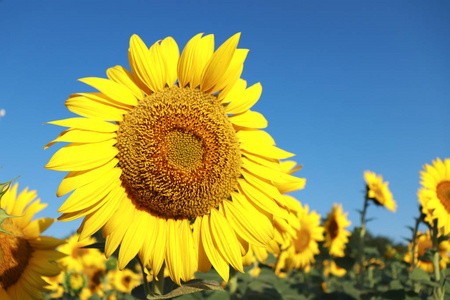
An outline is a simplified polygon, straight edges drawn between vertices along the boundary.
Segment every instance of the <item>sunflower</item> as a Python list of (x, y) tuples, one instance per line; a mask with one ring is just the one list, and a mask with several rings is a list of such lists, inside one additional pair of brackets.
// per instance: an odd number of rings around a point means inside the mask
[(419, 200), (422, 206), (422, 211), (425, 215), (425, 219), (432, 224), (432, 220), (437, 219), (439, 229), (443, 227), (446, 235), (450, 232), (450, 159), (446, 158), (443, 162), (439, 157), (436, 161), (432, 161), (432, 165), (425, 164), (424, 168), (425, 170), (420, 172), (421, 174), (421, 183), (422, 187), (418, 193)]
[(85, 272), (87, 268), (91, 268), (94, 264), (96, 268), (97, 267), (105, 269), (105, 258), (98, 249), (92, 248), (83, 248), (83, 247), (96, 243), (96, 238), (87, 238), (83, 240), (79, 241), (79, 234), (74, 234), (66, 240), (66, 243), (58, 248), (58, 250), (67, 255), (58, 261), (65, 271), (72, 271)]
[(342, 208), (342, 204), (337, 204), (335, 203), (332, 209), (323, 225), (325, 229), (325, 242), (324, 247), (329, 247), (329, 254), (338, 257), (343, 257), (345, 248), (348, 241), (348, 237), (352, 234), (348, 231), (344, 229), (352, 224), (347, 218), (348, 212), (343, 213)]
[[(430, 273), (434, 272), (433, 262), (423, 258), (427, 249), (432, 249), (433, 247), (432, 239), (430, 231), (427, 231), (425, 235), (420, 232), (418, 232), (416, 240), (415, 253), (414, 261), (416, 266)], [(444, 240), (439, 243), (439, 252), (440, 256), (439, 267), (441, 269), (445, 269), (450, 262), (450, 258), (449, 254), (450, 250), (450, 243), (448, 240)], [(408, 252), (404, 256), (404, 261), (410, 264), (412, 263), (412, 249), (413, 243), (408, 243)]]
[(7, 213), (16, 217), (6, 219), (2, 224), (2, 228), (13, 234), (0, 232), (0, 299), (43, 299), (41, 291), (49, 291), (48, 284), (42, 277), (45, 276), (55, 276), (59, 274), (60, 270), (54, 261), (65, 255), (55, 250), (55, 248), (65, 242), (54, 238), (39, 235), (44, 231), (55, 221), (50, 218), (43, 218), (32, 221), (33, 216), (48, 205), (40, 202), (35, 191), (29, 191), (27, 188), (17, 195), (18, 185), (17, 183), (2, 196), (1, 206)]
[(107, 70), (108, 79), (84, 77), (81, 81), (95, 88), (100, 92), (72, 94), (66, 102), (67, 109), (81, 116), (49, 123), (70, 128), (64, 131), (46, 147), (58, 142), (71, 142), (54, 154), (45, 168), (62, 171), (70, 171), (59, 187), (57, 195), (62, 196), (74, 190), (59, 210), (63, 214), (59, 219), (65, 221), (85, 217), (79, 229), (81, 239), (87, 238), (101, 228), (106, 239), (105, 251), (108, 258), (121, 244), (118, 261), (119, 269), (123, 269), (132, 258), (138, 255), (144, 264), (158, 274), (164, 262), (170, 273), (170, 278), (178, 284), (191, 279), (196, 270), (208, 272), (212, 265), (226, 282), (229, 277), (229, 265), (243, 273), (242, 259), (251, 244), (264, 247), (273, 239), (272, 216), (287, 217), (286, 204), (280, 194), (302, 188), (305, 180), (284, 173), (278, 161), (294, 155), (276, 147), (273, 138), (261, 129), (268, 125), (262, 114), (250, 110), (260, 97), (262, 90), (260, 83), (247, 87), (246, 81), (240, 78), (248, 49), (237, 49), (240, 33), (231, 37), (214, 52), (214, 36), (198, 34), (189, 41), (180, 56), (178, 46), (172, 37), (154, 43), (149, 49), (136, 34), (131, 37), (128, 55), (131, 72), (119, 65)]
[(309, 208), (306, 203), (303, 208), (299, 203), (299, 209), (296, 213), (297, 217), (300, 221), (300, 229), (296, 231), (296, 237), (291, 239), (290, 247), (282, 251), (278, 259), (276, 271), (284, 268), (288, 270), (300, 268), (307, 270), (310, 268), (311, 264), (315, 262), (314, 256), (319, 253), (318, 242), (324, 240), (323, 234), (324, 228), (320, 226), (320, 215), (313, 211), (309, 213)]
[(123, 293), (130, 293), (136, 286), (140, 285), (142, 280), (140, 275), (135, 273), (129, 269), (124, 269), (123, 271), (115, 270), (108, 272), (107, 278), (110, 285), (109, 289), (115, 289)]
[(336, 264), (334, 260), (324, 260), (323, 263), (324, 271), (324, 276), (327, 277), (331, 274), (335, 276), (340, 277), (344, 276), (347, 272), (346, 269), (340, 267)]
[(375, 204), (384, 206), (393, 212), (395, 212), (397, 206), (395, 201), (388, 187), (388, 182), (383, 182), (383, 178), (381, 175), (377, 175), (373, 172), (369, 171), (364, 171), (364, 178), (367, 184), (367, 197), (373, 200)]

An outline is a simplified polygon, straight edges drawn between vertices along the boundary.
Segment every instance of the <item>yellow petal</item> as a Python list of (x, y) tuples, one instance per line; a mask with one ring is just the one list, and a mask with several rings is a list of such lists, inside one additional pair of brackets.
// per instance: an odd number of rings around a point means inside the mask
[(106, 172), (105, 175), (90, 183), (75, 190), (69, 197), (61, 206), (58, 210), (58, 212), (63, 213), (68, 213), (78, 211), (86, 208), (98, 202), (99, 201), (115, 188), (121, 184), (120, 178), (122, 171), (118, 168), (113, 168)]
[(225, 217), (219, 212), (215, 209), (212, 209), (211, 212), (210, 225), (211, 229), (212, 237), (218, 250), (221, 254), (234, 268), (243, 273), (242, 256), (240, 250), (240, 246), (237, 239), (234, 231)]
[(186, 45), (181, 55), (177, 68), (180, 87), (186, 87), (187, 83), (193, 89), (199, 86), (201, 82), (201, 75), (206, 64), (214, 52), (214, 35), (209, 35), (202, 38), (202, 34), (200, 33), (193, 37)]
[(112, 106), (103, 104), (99, 102), (94, 101), (85, 97), (72, 97), (65, 101), (66, 107), (72, 112), (81, 116), (96, 119), (107, 121), (122, 121), (124, 116), (129, 110), (122, 109)]
[[(179, 240), (180, 232), (179, 227), (180, 223), (179, 222), (169, 218), (167, 221), (167, 237), (165, 259), (167, 267), (169, 271), (170, 276), (173, 281), (179, 285), (181, 285), (180, 277), (182, 272), (182, 261), (181, 263), (182, 247)], [(183, 260), (188, 260), (192, 259), (189, 256), (183, 255)]]
[[(250, 211), (248, 210), (236, 201), (231, 202), (229, 201), (224, 201), (223, 205), (226, 216), (230, 223), (233, 227), (237, 234), (247, 241), (254, 245), (261, 247), (266, 247), (267, 243), (273, 238), (273, 227), (269, 220), (259, 214), (256, 210)], [(232, 192), (230, 196), (235, 197), (239, 193)]]
[(224, 281), (228, 282), (229, 276), (229, 265), (218, 251), (213, 241), (212, 236), (212, 232), (210, 228), (210, 215), (204, 215), (202, 219), (201, 238), (203, 247), (208, 258), (212, 265)]
[(244, 193), (248, 198), (250, 200), (256, 205), (262, 209), (269, 213), (283, 218), (287, 218), (287, 212), (279, 208), (276, 202), (269, 196), (256, 188), (243, 179), (238, 180), (238, 181), (241, 188)]
[(147, 215), (144, 215), (145, 220), (144, 221), (144, 227), (148, 229), (148, 233), (140, 250), (139, 255), (144, 266), (148, 264), (150, 257), (153, 254), (156, 240), (158, 233), (156, 230), (156, 217), (155, 217), (150, 214), (145, 214)]
[(163, 90), (166, 82), (165, 77), (165, 66), (161, 56), (159, 43), (155, 43), (149, 50), (143, 41), (135, 33), (130, 40), (130, 66), (132, 67), (133, 73), (137, 75), (140, 80), (153, 92)]
[(111, 191), (108, 195), (108, 199), (103, 199), (104, 204), (100, 208), (94, 212), (86, 216), (83, 221), (83, 229), (80, 234), (80, 240), (82, 240), (89, 237), (95, 233), (101, 228), (103, 227), (106, 221), (110, 219), (119, 207), (120, 202), (117, 198), (117, 189)]
[[(128, 205), (122, 201), (121, 209), (117, 210), (122, 212), (120, 220), (122, 224), (113, 231), (108, 235), (106, 237), (105, 249), (105, 253), (106, 257), (111, 256), (117, 248), (122, 242), (125, 233), (128, 229), (134, 219), (135, 212), (134, 205), (130, 203)], [(133, 209), (129, 209), (127, 206), (133, 207)], [(117, 215), (117, 211), (116, 213), (115, 215)]]
[(224, 89), (229, 86), (233, 86), (237, 82), (241, 75), (243, 70), (243, 64), (245, 60), (249, 50), (247, 49), (236, 49), (232, 59), (228, 67), (226, 72), (216, 84), (213, 90), (211, 90), (211, 93), (214, 93), (218, 91), (222, 91)]
[(241, 143), (263, 143), (271, 145), (276, 145), (274, 139), (266, 132), (262, 130), (258, 129), (247, 129), (245, 130), (241, 130), (236, 133), (239, 139), (240, 144)]
[(246, 81), (242, 79), (238, 79), (233, 85), (229, 85), (227, 86), (222, 90), (220, 92), (218, 96), (218, 101), (223, 104), (226, 103), (233, 101), (233, 99), (240, 98), (247, 86), (247, 82)]
[(193, 236), (189, 220), (186, 219), (181, 221), (181, 224), (179, 228), (181, 233), (180, 238), (181, 245), (183, 245), (183, 250), (186, 254), (185, 253), (185, 257), (190, 259), (182, 259), (182, 270), (181, 279), (186, 282), (193, 279), (194, 274), (198, 268), (198, 259), (196, 254), (195, 256), (195, 245)]
[(201, 235), (202, 221), (202, 217), (197, 217), (193, 226), (193, 232), (194, 242), (197, 248), (198, 271), (203, 272), (205, 273), (210, 271), (211, 267), (211, 264), (207, 256), (202, 243)]
[(178, 62), (180, 55), (178, 46), (175, 41), (172, 37), (166, 37), (161, 43), (161, 52), (166, 64), (167, 70), (166, 68), (167, 77), (166, 75), (167, 80), (166, 82), (169, 87), (175, 84), (177, 79), (177, 68)]
[(143, 92), (134, 81), (134, 79), (133, 74), (126, 69), (121, 66), (116, 66), (107, 70), (107, 74), (108, 78), (127, 87), (133, 94), (138, 100), (142, 100), (144, 98), (144, 94)]
[(129, 262), (134, 258), (142, 246), (148, 229), (143, 226), (145, 219), (143, 215), (147, 213), (143, 211), (135, 210), (135, 215), (128, 229), (125, 234), (120, 248), (118, 262), (118, 266), (120, 270), (124, 269)]
[(104, 175), (118, 164), (118, 159), (114, 158), (109, 162), (101, 166), (97, 167), (93, 169), (81, 171), (73, 171), (66, 175), (66, 176), (62, 181), (59, 187), (57, 192), (57, 196), (60, 197), (78, 188), (90, 183), (95, 180), (99, 178), (104, 177)]
[(283, 197), (279, 191), (271, 182), (267, 180), (257, 176), (245, 170), (242, 170), (242, 174), (246, 180), (256, 188), (261, 191), (273, 198), (281, 207), (286, 207), (287, 205), (284, 198)]
[(155, 242), (156, 247), (155, 247), (153, 256), (150, 259), (149, 264), (154, 273), (154, 274), (158, 274), (163, 264), (166, 250), (166, 236), (168, 232), (166, 220), (162, 218), (157, 218), (157, 229), (158, 235)]
[(46, 168), (59, 171), (79, 171), (91, 169), (105, 164), (113, 159), (118, 154), (118, 149), (112, 146), (117, 142), (114, 139), (99, 143), (83, 144), (70, 144), (62, 148), (56, 152), (45, 167)]
[(55, 222), (55, 219), (49, 218), (41, 218), (31, 222), (24, 228), (23, 229), (24, 234), (27, 236), (31, 238), (37, 238), (43, 232), (52, 224)]
[(115, 132), (119, 130), (119, 125), (108, 122), (104, 122), (104, 121), (87, 118), (70, 118), (67, 119), (55, 121), (44, 123), (47, 124), (52, 124), (65, 127), (69, 127), (78, 129), (95, 131), (102, 132)]
[(200, 86), (201, 90), (208, 93), (213, 93), (217, 92), (216, 86), (223, 78), (228, 68), (236, 50), (240, 37), (240, 33), (237, 33), (220, 46), (212, 56), (206, 65), (204, 69), (202, 74), (202, 78)]
[(137, 99), (133, 94), (130, 89), (123, 85), (111, 80), (102, 78), (92, 77), (83, 78), (78, 80), (83, 82), (95, 88), (104, 94), (108, 97), (115, 100), (115, 101), (134, 106), (137, 105)]
[(265, 157), (277, 159), (286, 159), (291, 157), (295, 155), (279, 148), (268, 144), (260, 143), (255, 143), (251, 142), (253, 143), (241, 143), (240, 147), (241, 149), (251, 153)]
[(92, 143), (96, 143), (101, 142), (115, 138), (117, 134), (113, 132), (106, 133), (104, 132), (99, 132), (83, 130), (74, 129), (70, 129), (64, 131), (54, 140), (45, 146), (44, 150), (57, 142)]
[(267, 121), (262, 114), (252, 111), (248, 110), (243, 113), (231, 116), (229, 119), (234, 125), (236, 125), (244, 127), (255, 128), (263, 128), (267, 127)]
[(262, 87), (260, 83), (258, 83), (246, 89), (240, 95), (236, 95), (233, 97), (230, 96), (225, 99), (231, 101), (226, 107), (225, 112), (229, 114), (237, 114), (242, 113), (250, 109), (259, 99), (262, 92)]

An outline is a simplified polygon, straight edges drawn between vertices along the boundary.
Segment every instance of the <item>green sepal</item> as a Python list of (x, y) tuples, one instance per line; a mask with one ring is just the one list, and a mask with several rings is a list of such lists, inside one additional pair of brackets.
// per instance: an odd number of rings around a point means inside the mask
[(139, 299), (149, 299), (153, 300), (160, 299), (171, 299), (176, 297), (201, 291), (206, 290), (220, 291), (224, 291), (224, 290), (219, 283), (215, 281), (211, 281), (200, 279), (194, 279), (182, 284), (182, 286), (178, 286), (173, 284), (174, 288), (167, 292), (166, 283), (164, 284), (166, 293), (163, 295), (157, 295), (155, 294), (147, 295), (146, 298), (142, 297), (142, 293), (144, 290), (142, 285), (139, 286), (133, 289), (132, 294), (135, 297)]
[(16, 217), (18, 216), (9, 215), (3, 208), (0, 208), (0, 234), (1, 232), (6, 233), (15, 236), (19, 236), (17, 235), (16, 235), (3, 229), (2, 224), (6, 219)]
[(4, 183), (0, 183), (0, 202), (1, 204), (1, 199), (4, 194), (6, 193), (10, 186), (10, 184), (18, 178), (21, 176), (19, 176), (14, 179), (8, 182)]

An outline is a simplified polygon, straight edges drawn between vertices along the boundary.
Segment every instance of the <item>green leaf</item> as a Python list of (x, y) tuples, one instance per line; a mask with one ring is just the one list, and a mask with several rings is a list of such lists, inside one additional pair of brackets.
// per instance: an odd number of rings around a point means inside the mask
[(252, 300), (280, 300), (283, 298), (282, 297), (278, 291), (271, 285), (270, 284), (257, 281), (250, 283), (243, 298), (243, 299)]
[(382, 299), (386, 299), (399, 300), (405, 299), (405, 290), (403, 289), (391, 289), (393, 290), (389, 290), (381, 294)]
[(411, 272), (410, 277), (411, 280), (420, 281), (430, 281), (430, 275), (425, 271), (419, 268), (416, 268)]
[(15, 216), (7, 214), (5, 210), (1, 208), (0, 209), (0, 232), (1, 232), (9, 234), (16, 236), (18, 235), (16, 235), (7, 231), (2, 228), (2, 224), (6, 219), (16, 217), (18, 216)]
[[(10, 184), (18, 178), (21, 176), (19, 176), (14, 179), (8, 182), (4, 183), (0, 183), (0, 201), (2, 197), (2, 196), (6, 193), (10, 186)], [(1, 204), (1, 200), (0, 202)]]
[(177, 287), (168, 293), (164, 295), (148, 295), (146, 299), (169, 299), (183, 295), (188, 294), (194, 293), (200, 291), (205, 290), (224, 291), (218, 282), (214, 281), (208, 281), (200, 279), (195, 279), (185, 283), (181, 286)]
[(392, 280), (389, 284), (389, 288), (392, 290), (404, 289), (404, 288), (400, 281), (398, 280)]

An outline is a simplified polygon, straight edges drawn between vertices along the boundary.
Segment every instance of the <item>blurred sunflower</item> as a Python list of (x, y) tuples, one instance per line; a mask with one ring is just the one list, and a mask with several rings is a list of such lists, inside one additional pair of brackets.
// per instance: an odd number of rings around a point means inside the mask
[[(430, 231), (427, 231), (425, 235), (424, 233), (418, 232), (416, 240), (415, 255), (414, 259), (416, 266), (432, 274), (434, 270), (433, 266), (433, 262), (428, 260), (423, 259), (426, 249), (433, 249), (432, 239)], [(439, 250), (440, 258), (439, 265), (440, 269), (445, 269), (450, 261), (450, 255), (449, 257), (450, 250), (450, 243), (448, 240), (444, 240), (439, 243)], [(404, 261), (410, 264), (412, 263), (412, 249), (413, 243), (408, 243), (408, 252), (404, 256)]]
[(107, 277), (108, 281), (110, 285), (109, 289), (115, 289), (120, 292), (125, 293), (130, 293), (136, 286), (140, 285), (142, 280), (140, 275), (135, 273), (129, 269), (124, 269), (123, 271), (115, 270), (108, 272)]
[(337, 257), (343, 257), (345, 248), (348, 242), (348, 237), (352, 234), (344, 228), (350, 226), (351, 222), (347, 218), (348, 212), (343, 213), (342, 208), (342, 204), (335, 203), (331, 212), (329, 213), (327, 218), (323, 225), (325, 229), (325, 242), (324, 247), (328, 247), (330, 255), (333, 255)]
[(305, 204), (303, 208), (299, 203), (299, 210), (295, 213), (300, 221), (300, 229), (296, 230), (296, 234), (295, 238), (292, 238), (290, 244), (285, 251), (282, 251), (279, 256), (276, 268), (276, 273), (284, 269), (288, 271), (294, 269), (301, 268), (307, 271), (315, 260), (314, 256), (319, 253), (318, 242), (324, 240), (323, 231), (324, 233), (324, 228), (320, 226), (320, 215), (313, 211), (309, 214), (309, 207)]
[(51, 237), (40, 236), (55, 220), (47, 217), (31, 221), (35, 214), (48, 205), (40, 202), (35, 191), (29, 191), (27, 188), (17, 195), (18, 185), (16, 182), (3, 196), (1, 200), (1, 206), (8, 214), (16, 216), (5, 220), (2, 224), (2, 228), (12, 234), (0, 232), (0, 299), (11, 299), (15, 300), (30, 299), (43, 299), (41, 292), (46, 291), (50, 291), (48, 283), (41, 277), (46, 276), (55, 276), (60, 273), (60, 269), (54, 261), (65, 255), (54, 249), (65, 242)]
[(422, 206), (422, 211), (425, 215), (425, 219), (431, 224), (433, 219), (437, 219), (439, 229), (443, 227), (446, 235), (450, 232), (450, 159), (446, 158), (443, 162), (439, 157), (434, 161), (432, 161), (432, 165), (425, 164), (424, 168), (425, 170), (420, 172), (421, 174), (421, 183), (422, 187), (418, 193), (419, 200)]
[(367, 186), (367, 197), (373, 200), (375, 204), (384, 206), (393, 212), (395, 212), (397, 206), (395, 201), (388, 187), (388, 182), (383, 182), (383, 177), (380, 175), (376, 175), (376, 173), (369, 171), (364, 171), (364, 178), (366, 182)]
[[(96, 243), (96, 238), (89, 238), (79, 241), (79, 234), (74, 234), (66, 240), (66, 243), (58, 248), (58, 250), (67, 255), (57, 262), (67, 271), (85, 272), (87, 267), (92, 267), (92, 263), (99, 267), (105, 268), (105, 258), (98, 249), (92, 248), (82, 248), (84, 247)], [(94, 255), (94, 258), (90, 257)]]
[(86, 118), (72, 118), (49, 123), (70, 128), (62, 133), (46, 147), (58, 142), (71, 142), (54, 154), (45, 168), (62, 171), (71, 171), (61, 183), (56, 195), (61, 196), (75, 190), (58, 210), (64, 214), (59, 219), (65, 221), (85, 217), (79, 230), (82, 240), (102, 228), (106, 241), (106, 255), (110, 256), (120, 244), (118, 264), (121, 270), (136, 255), (158, 275), (164, 261), (174, 282), (190, 280), (196, 270), (206, 272), (213, 266), (226, 282), (229, 276), (229, 265), (242, 272), (242, 257), (246, 252), (248, 243), (264, 247), (273, 239), (272, 216), (288, 217), (281, 193), (303, 188), (304, 180), (284, 173), (278, 161), (294, 155), (276, 147), (272, 136), (259, 129), (267, 127), (267, 122), (261, 114), (250, 110), (260, 97), (262, 89), (259, 83), (247, 88), (247, 83), (240, 78), (248, 49), (237, 49), (240, 33), (231, 37), (214, 52), (214, 35), (203, 36), (199, 34), (189, 40), (180, 57), (177, 43), (170, 37), (154, 43), (149, 49), (136, 34), (131, 37), (128, 55), (131, 72), (120, 66), (107, 69), (108, 79), (86, 78), (80, 80), (101, 92), (73, 94), (65, 103), (69, 110)]
[(336, 264), (334, 260), (324, 260), (323, 263), (324, 271), (324, 276), (327, 277), (331, 274), (335, 276), (340, 277), (344, 276), (347, 272), (346, 269), (340, 267)]

